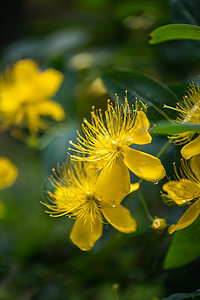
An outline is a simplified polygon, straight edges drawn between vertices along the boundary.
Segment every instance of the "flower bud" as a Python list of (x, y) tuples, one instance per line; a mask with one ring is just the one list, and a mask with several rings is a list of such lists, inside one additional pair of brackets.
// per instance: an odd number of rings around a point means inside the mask
[(153, 221), (151, 226), (158, 234), (162, 234), (165, 230), (167, 226), (166, 218), (159, 218), (155, 217), (154, 221)]

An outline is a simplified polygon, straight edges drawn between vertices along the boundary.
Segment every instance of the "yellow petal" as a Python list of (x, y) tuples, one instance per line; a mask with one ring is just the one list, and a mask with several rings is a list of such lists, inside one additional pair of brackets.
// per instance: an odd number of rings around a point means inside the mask
[(133, 143), (141, 145), (151, 143), (152, 139), (152, 138), (148, 131), (150, 126), (149, 120), (148, 119), (146, 115), (143, 111), (138, 111), (137, 113), (136, 120), (132, 132), (133, 136), (132, 137)]
[(165, 170), (161, 163), (160, 159), (157, 158), (149, 154), (141, 152), (137, 150), (132, 149), (126, 146), (122, 148), (122, 153), (124, 157), (124, 162), (127, 167), (135, 174), (140, 178), (142, 178), (145, 180), (153, 182), (157, 182), (163, 178), (166, 174)]
[(70, 234), (70, 238), (74, 244), (82, 250), (85, 251), (89, 251), (94, 245), (97, 240), (101, 237), (103, 229), (103, 225), (101, 221), (97, 218), (95, 223), (91, 221), (91, 217), (90, 219), (89, 215), (85, 223), (83, 219), (76, 220), (74, 224)]
[(39, 73), (35, 82), (35, 88), (37, 92), (40, 97), (46, 97), (48, 98), (52, 96), (56, 93), (60, 86), (63, 80), (63, 74), (60, 72), (54, 69), (48, 69), (43, 72)]
[(31, 81), (33, 81), (36, 77), (38, 74), (39, 70), (37, 65), (33, 60), (29, 59), (26, 59), (16, 62), (14, 66), (11, 74), (13, 77), (13, 79), (18, 83), (16, 84), (21, 84), (25, 85)]
[(77, 188), (73, 188), (63, 187), (62, 186), (55, 189), (54, 194), (55, 203), (58, 207), (63, 209), (66, 208), (66, 210), (71, 211), (75, 210), (77, 207), (75, 206), (80, 206), (80, 204), (75, 202), (76, 201), (72, 201), (77, 198), (78, 194), (78, 190)]
[(181, 155), (184, 157), (182, 158), (188, 159), (192, 157), (193, 156), (200, 154), (200, 134), (198, 137), (189, 143), (184, 146), (181, 150)]
[(194, 182), (186, 179), (182, 179), (178, 181), (170, 181), (165, 183), (162, 188), (165, 192), (167, 192), (169, 196), (173, 201), (179, 205), (183, 204), (196, 198), (200, 196), (200, 187)]
[(38, 113), (40, 115), (47, 116), (47, 115), (52, 117), (54, 120), (59, 121), (63, 119), (65, 114), (63, 108), (57, 103), (53, 101), (48, 100), (40, 103), (34, 108)]
[(120, 204), (123, 199), (129, 191), (130, 189), (130, 175), (128, 169), (125, 165), (121, 156), (116, 159), (116, 161), (111, 167), (109, 166), (104, 167), (99, 176), (97, 180), (97, 185), (96, 183), (98, 197), (101, 197), (103, 201), (110, 204), (111, 205), (116, 205)]
[(102, 212), (104, 216), (110, 224), (118, 230), (124, 233), (128, 233), (133, 232), (136, 230), (136, 222), (134, 218), (131, 215), (129, 210), (121, 205), (116, 205), (118, 206), (114, 207), (105, 208)]
[(174, 231), (183, 229), (187, 227), (193, 223), (197, 218), (199, 216), (200, 210), (200, 199), (197, 201), (189, 207), (180, 219), (176, 225), (171, 225), (168, 230), (169, 234), (172, 234)]
[(4, 157), (0, 157), (0, 189), (3, 189), (8, 187), (12, 185), (15, 181), (18, 175), (18, 171), (14, 164), (8, 158)]
[(190, 161), (190, 165), (191, 169), (195, 175), (199, 183), (200, 181), (200, 155), (196, 155), (192, 157)]
[(86, 177), (88, 182), (90, 182), (90, 188), (91, 190), (93, 186), (96, 191), (96, 184), (98, 176), (98, 172), (97, 171), (98, 169), (96, 163), (92, 162), (86, 162), (88, 161), (84, 162), (84, 169)]
[(129, 193), (131, 193), (138, 190), (140, 188), (140, 184), (138, 183), (132, 183), (134, 184), (130, 184), (130, 189)]

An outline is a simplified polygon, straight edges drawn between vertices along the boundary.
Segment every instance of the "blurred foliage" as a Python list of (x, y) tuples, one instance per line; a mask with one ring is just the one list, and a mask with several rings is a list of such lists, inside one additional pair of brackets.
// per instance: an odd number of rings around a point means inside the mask
[[(76, 129), (80, 130), (83, 116), (89, 118), (92, 104), (104, 111), (109, 96), (115, 99), (116, 92), (122, 101), (126, 88), (128, 92), (128, 98), (132, 103), (136, 96), (148, 104), (148, 114), (152, 129), (155, 122), (163, 119), (163, 114), (175, 119), (176, 114), (163, 108), (164, 103), (173, 106), (184, 96), (187, 83), (198, 80), (200, 61), (199, 41), (172, 41), (155, 45), (148, 44), (150, 33), (156, 28), (169, 23), (200, 24), (200, 0), (194, 0), (127, 0), (123, 1), (115, 0), (36, 1), (32, 0), (16, 1), (8, 0), (3, 3), (1, 24), (0, 65), (2, 72), (7, 64), (11, 64), (19, 59), (28, 58), (35, 59), (42, 68), (53, 67), (64, 73), (65, 79), (54, 99), (62, 105), (66, 114), (65, 122), (58, 124), (52, 123), (52, 127), (40, 136), (37, 141), (30, 140), (28, 144), (16, 139), (8, 132), (1, 132), (0, 156), (9, 157), (19, 169), (19, 175), (14, 186), (0, 192), (0, 230), (1, 234), (0, 253), (0, 300), (74, 300), (103, 299), (116, 300), (112, 287), (114, 283), (120, 285), (117, 291), (119, 300), (198, 299), (199, 277), (199, 236), (193, 235), (199, 228), (199, 219), (188, 228), (176, 233), (171, 244), (172, 237), (166, 232), (160, 236), (153, 231), (137, 195), (129, 206), (138, 225), (137, 232), (127, 235), (116, 232), (114, 228), (107, 226), (102, 237), (90, 252), (82, 252), (71, 243), (69, 236), (73, 221), (64, 217), (55, 219), (44, 213), (44, 208), (40, 203), (45, 196), (47, 183), (52, 167), (56, 167), (57, 162), (65, 161), (69, 145), (68, 141), (76, 138)], [(167, 217), (167, 222), (171, 223), (176, 222), (184, 210), (166, 206), (159, 195), (164, 180), (155, 185), (143, 181), (141, 189), (152, 214), (161, 218)], [(178, 162), (180, 157), (180, 147), (171, 145), (161, 158), (169, 176), (173, 175), (173, 161)], [(167, 142), (166, 136), (153, 135), (153, 143), (142, 148), (155, 156)], [(172, 293), (184, 293), (167, 297)], [(137, 180), (133, 174), (132, 181)], [(195, 242), (197, 247), (191, 247)]]

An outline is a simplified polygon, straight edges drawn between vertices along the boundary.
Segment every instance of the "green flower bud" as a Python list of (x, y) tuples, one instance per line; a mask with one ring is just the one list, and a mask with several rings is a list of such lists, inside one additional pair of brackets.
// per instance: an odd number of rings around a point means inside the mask
[(159, 218), (155, 217), (154, 221), (153, 221), (151, 226), (158, 234), (162, 234), (165, 230), (168, 225), (167, 226), (166, 218)]

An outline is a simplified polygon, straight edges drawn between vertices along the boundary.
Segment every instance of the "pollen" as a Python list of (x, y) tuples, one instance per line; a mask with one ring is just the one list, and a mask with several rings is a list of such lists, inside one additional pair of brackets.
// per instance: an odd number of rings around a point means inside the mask
[[(167, 107), (175, 110), (179, 112), (179, 115), (175, 121), (175, 122), (183, 124), (186, 123), (191, 123), (200, 124), (200, 88), (198, 85), (190, 84), (190, 88), (186, 95), (184, 96), (183, 101), (182, 103), (177, 103), (177, 104), (176, 108), (169, 107), (165, 105), (165, 107)], [(172, 135), (170, 138), (171, 141), (176, 144), (184, 144), (191, 140), (192, 138), (195, 134), (195, 132), (191, 131), (181, 133)]]
[[(73, 152), (80, 153), (86, 155), (85, 160), (90, 161), (94, 161), (99, 162), (100, 168), (102, 168), (106, 165), (115, 163), (116, 159), (120, 154), (123, 146), (130, 146), (133, 142), (133, 129), (135, 122), (136, 118), (136, 114), (134, 105), (130, 106), (126, 96), (124, 104), (119, 104), (118, 96), (116, 96), (116, 101), (114, 104), (109, 98), (107, 101), (107, 109), (104, 116), (103, 115), (101, 109), (95, 110), (94, 106), (92, 107), (91, 116), (91, 123), (84, 119), (83, 120), (82, 129), (85, 136), (84, 138), (79, 132), (78, 135), (78, 144), (71, 142), (69, 143), (74, 146)], [(71, 158), (79, 161), (80, 157), (74, 154), (70, 154)], [(83, 160), (82, 156), (80, 160)]]
[[(66, 164), (58, 165), (57, 172), (54, 167), (52, 170), (53, 174), (50, 178), (50, 182), (54, 188), (54, 192), (47, 191), (47, 199), (43, 204), (49, 209), (52, 217), (56, 217), (60, 216), (65, 215), (71, 218), (80, 219), (86, 221), (89, 215), (91, 219), (94, 222), (98, 215), (100, 210), (98, 202), (95, 195), (95, 187), (93, 181), (89, 180), (88, 172), (90, 172), (88, 167), (88, 163), (75, 162), (71, 167), (67, 168)], [(95, 177), (96, 169), (91, 171)]]
[(178, 205), (188, 205), (187, 209), (177, 223), (170, 226), (168, 230), (171, 235), (174, 231), (184, 229), (190, 225), (196, 220), (200, 213), (200, 174), (199, 170), (200, 158), (200, 154), (192, 157), (189, 161), (181, 160), (181, 167), (178, 171), (174, 164), (175, 173), (174, 178), (176, 180), (170, 180), (163, 185), (162, 189), (167, 193), (165, 197), (169, 197), (171, 201)]

